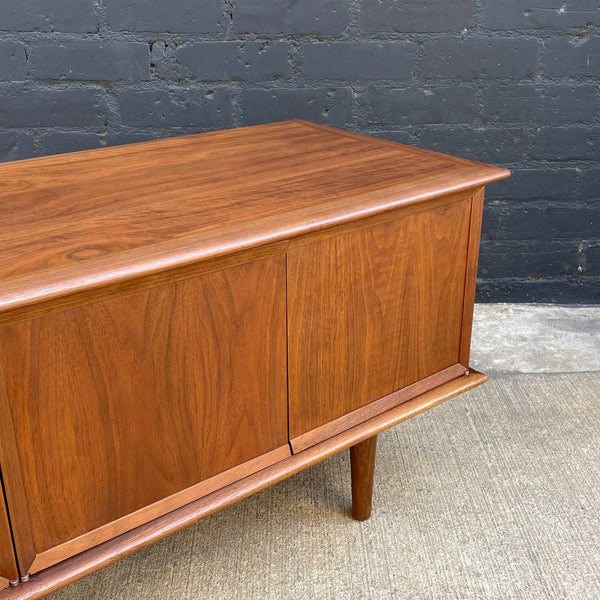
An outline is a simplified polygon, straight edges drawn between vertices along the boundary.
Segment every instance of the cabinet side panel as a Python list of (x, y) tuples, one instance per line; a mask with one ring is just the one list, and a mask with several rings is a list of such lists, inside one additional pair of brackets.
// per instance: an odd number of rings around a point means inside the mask
[(295, 437), (459, 362), (459, 353), (470, 207), (470, 198), (462, 198), (421, 212), (404, 214), (400, 211), (397, 219), (349, 232), (292, 249), (288, 253), (288, 322), (290, 421), (290, 438)]
[(206, 479), (287, 444), (285, 305), (285, 259), (278, 256), (53, 314), (28, 322), (17, 323), (0, 328), (0, 343), (7, 350), (2, 355), (36, 551), (40, 553), (176, 493)]
[(0, 480), (0, 577), (13, 581), (18, 579), (19, 576), (14, 551), (8, 516), (4, 499), (4, 493), (1, 478)]
[(466, 367), (469, 365), (472, 330), (475, 296), (480, 242), (484, 201), (484, 188), (480, 188), (472, 197), (467, 262), (461, 336), (460, 357), (460, 363)]

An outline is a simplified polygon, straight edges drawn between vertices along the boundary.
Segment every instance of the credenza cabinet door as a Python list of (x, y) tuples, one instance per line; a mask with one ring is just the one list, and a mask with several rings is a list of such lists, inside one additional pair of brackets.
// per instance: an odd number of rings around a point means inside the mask
[(462, 195), (460, 200), (424, 206), (416, 211), (407, 209), (395, 211), (390, 220), (347, 231), (291, 249), (288, 254), (288, 318), (290, 435), (293, 447), (295, 438), (394, 392), (448, 368), (451, 379), (458, 369), (471, 202), (470, 198)]
[[(214, 488), (230, 482), (218, 475), (235, 468), (235, 480), (289, 455), (287, 440), (285, 258), (281, 255), (46, 315), (0, 327), (0, 362), (20, 466), (30, 522), (12, 524), (23, 539), (28, 528), (35, 552), (32, 573), (203, 495), (202, 483), (216, 477)], [(17, 474), (4, 473), (7, 484)]]

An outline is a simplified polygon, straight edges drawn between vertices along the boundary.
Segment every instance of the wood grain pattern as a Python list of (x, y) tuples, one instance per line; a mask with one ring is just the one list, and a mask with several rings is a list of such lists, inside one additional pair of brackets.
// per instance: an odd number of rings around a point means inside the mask
[(0, 478), (0, 579), (4, 578), (7, 582), (17, 580), (19, 577), (13, 545), (8, 516), (4, 499), (4, 495), (2, 483)]
[(469, 243), (467, 261), (467, 271), (465, 281), (465, 285), (461, 331), (460, 354), (460, 362), (465, 365), (469, 364), (474, 305), (475, 300), (477, 273), (480, 241), (484, 203), (484, 187), (474, 192), (471, 203), (471, 210), (469, 230)]
[(35, 573), (90, 548), (120, 535), (137, 527), (183, 506), (247, 476), (261, 470), (286, 458), (291, 454), (290, 446), (287, 444), (253, 459), (247, 461), (202, 481), (183, 490), (106, 524), (80, 536), (69, 540), (37, 555), (29, 570), (30, 573)]
[(314, 445), (387, 411), (405, 402), (464, 374), (466, 367), (461, 364), (457, 363), (432, 375), (367, 404), (353, 411), (306, 432), (290, 440), (290, 445), (294, 453), (300, 452)]
[(63, 543), (37, 555), (29, 570), (30, 573), (36, 573), (53, 565), (63, 560), (120, 535), (181, 507), (245, 477), (287, 458), (292, 452), (287, 444), (209, 478), (201, 482), (109, 523), (80, 536), (69, 540)]
[(293, 121), (0, 164), (0, 312), (205, 260), (281, 240), (451, 192), (480, 185), (509, 176), (508, 170), (298, 121)]
[[(13, 524), (13, 534), (20, 575), (25, 576), (28, 572), (29, 568), (35, 557), (35, 551), (32, 533), (30, 526), (26, 492), (23, 484), (22, 471), (12, 419), (7, 383), (7, 378), (4, 372), (2, 361), (0, 359), (0, 416), (0, 458), (6, 501), (11, 508), (10, 517)], [(0, 344), (0, 357), (3, 349)]]
[(104, 286), (85, 290), (67, 295), (60, 295), (53, 298), (30, 306), (26, 306), (5, 312), (0, 312), (0, 326), (25, 320), (30, 320), (52, 312), (61, 312), (69, 308), (84, 305), (146, 289), (151, 288), (244, 264), (265, 258), (283, 255), (289, 244), (288, 239), (275, 243), (210, 259), (200, 262), (161, 271), (129, 280), (108, 284)]
[(350, 221), (314, 231), (286, 240), (288, 250), (309, 244), (313, 242), (360, 230), (379, 224), (389, 223), (413, 214), (425, 212), (436, 209), (461, 200), (470, 200), (473, 195), (473, 188), (459, 192), (448, 194), (423, 201), (389, 209), (382, 212), (367, 216), (358, 220)]
[(372, 498), (374, 474), (376, 454), (377, 436), (373, 436), (355, 445), (350, 447), (351, 473), (352, 497), (352, 515), (355, 520), (363, 521), (368, 519), (371, 515), (372, 505)]
[(403, 216), (445, 205), (450, 201), (472, 197), (473, 190), (467, 190), (457, 193), (384, 211), (358, 220), (347, 222), (304, 234), (294, 238), (279, 241), (254, 248), (220, 256), (189, 264), (160, 271), (128, 280), (121, 280), (99, 287), (95, 287), (45, 300), (33, 305), (28, 305), (4, 312), (0, 311), (0, 325), (34, 318), (50, 312), (59, 312), (71, 307), (83, 305), (128, 293), (157, 286), (272, 256), (284, 254), (287, 249), (304, 245), (319, 240), (380, 223), (389, 222)]
[(285, 305), (285, 261), (281, 255), (217, 272), (0, 328), (0, 363), (4, 369), (36, 552), (39, 554), (227, 470), (287, 444)]
[(446, 368), (458, 362), (469, 224), (470, 200), (466, 198), (429, 210), (292, 249), (288, 253), (288, 353), (290, 438), (294, 438)]
[(358, 426), (347, 430), (332, 438), (247, 477), (183, 507), (37, 574), (32, 576), (28, 582), (0, 593), (0, 600), (35, 600), (78, 579), (206, 517), (326, 458), (365, 440), (393, 426), (487, 381), (487, 377), (472, 369), (467, 376), (460, 377), (440, 386)]
[(36, 598), (351, 445), (355, 518), (366, 518), (370, 512), (375, 434), (486, 380), (483, 375), (467, 370), (484, 185), (510, 175), (503, 169), (301, 121), (292, 121), (0, 165), (0, 416), (0, 462), (11, 529), (0, 498), (0, 589), (11, 575), (34, 573), (33, 580), (0, 592), (0, 598)]

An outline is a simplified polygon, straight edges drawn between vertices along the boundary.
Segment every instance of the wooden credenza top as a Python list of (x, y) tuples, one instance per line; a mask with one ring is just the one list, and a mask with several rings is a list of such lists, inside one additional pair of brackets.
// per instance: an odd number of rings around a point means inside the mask
[(15, 162), (0, 165), (0, 314), (64, 296), (269, 244), (413, 203), (509, 177), (509, 170), (301, 121), (289, 121)]

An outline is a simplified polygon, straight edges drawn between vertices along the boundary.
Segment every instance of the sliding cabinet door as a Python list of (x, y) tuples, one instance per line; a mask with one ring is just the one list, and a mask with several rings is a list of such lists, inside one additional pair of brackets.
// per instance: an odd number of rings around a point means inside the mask
[(435, 386), (461, 373), (459, 357), (471, 205), (471, 197), (463, 194), (443, 202), (395, 211), (388, 219), (316, 240), (288, 252), (288, 293), (290, 434), (295, 451), (306, 445), (297, 438), (420, 380)]
[[(20, 538), (32, 540), (35, 558), (31, 567), (32, 573), (180, 506), (289, 455), (287, 440), (285, 258), (280, 255), (55, 313), (0, 327), (0, 372), (4, 372), (4, 403), (11, 413), (29, 523), (15, 523)], [(17, 488), (15, 466), (5, 481)]]

